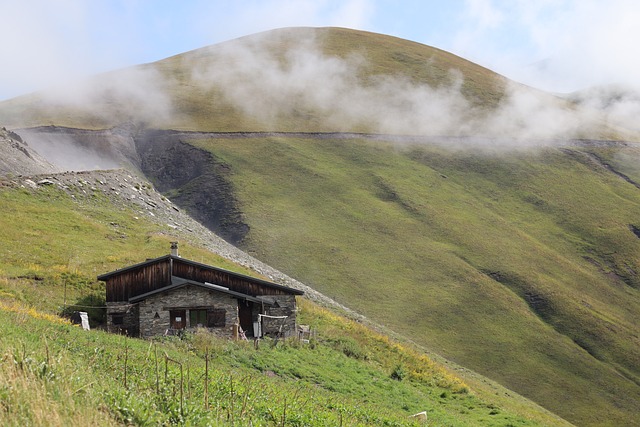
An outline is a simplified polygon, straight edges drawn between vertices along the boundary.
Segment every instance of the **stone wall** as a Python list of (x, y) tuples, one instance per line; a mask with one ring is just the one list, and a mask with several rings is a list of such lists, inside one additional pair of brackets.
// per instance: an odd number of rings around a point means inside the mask
[(297, 313), (295, 295), (281, 295), (279, 296), (269, 296), (269, 299), (276, 303), (272, 306), (267, 306), (266, 314), (273, 316), (288, 316), (284, 321), (280, 319), (276, 319), (262, 318), (262, 329), (263, 335), (268, 335), (275, 336), (278, 332), (282, 324), (282, 334), (286, 337), (296, 334), (296, 315)]
[[(225, 293), (206, 289), (196, 286), (186, 286), (181, 288), (153, 295), (142, 301), (138, 305), (126, 303), (107, 303), (107, 326), (109, 331), (146, 338), (158, 335), (164, 335), (170, 328), (170, 310), (179, 309), (185, 309), (186, 325), (185, 330), (192, 331), (196, 330), (196, 325), (190, 325), (190, 309), (225, 309), (225, 327), (206, 327), (209, 331), (220, 337), (233, 338), (233, 325), (239, 323), (238, 310), (238, 301), (233, 297)], [(276, 336), (282, 324), (282, 330), (284, 337), (296, 334), (296, 301), (294, 295), (267, 296), (273, 305), (265, 305), (266, 314), (273, 316), (288, 316), (285, 320), (262, 318), (262, 335)], [(260, 308), (259, 304), (254, 304), (253, 318), (256, 319)], [(118, 317), (122, 319), (122, 324), (114, 324), (113, 319)]]
[(206, 289), (196, 286), (187, 286), (154, 295), (142, 301), (139, 306), (140, 336), (144, 338), (165, 334), (170, 328), (170, 310), (177, 309), (186, 309), (186, 330), (195, 331), (196, 325), (189, 325), (190, 319), (189, 308), (202, 309), (222, 309), (226, 310), (224, 327), (207, 328), (213, 333), (222, 337), (233, 337), (233, 324), (238, 323), (238, 305), (236, 299), (224, 293)]
[[(110, 332), (124, 334), (130, 336), (138, 336), (139, 332), (139, 313), (138, 306), (130, 304), (126, 302), (106, 302), (107, 326), (107, 330)], [(121, 319), (121, 323), (116, 320), (114, 323), (114, 319)]]

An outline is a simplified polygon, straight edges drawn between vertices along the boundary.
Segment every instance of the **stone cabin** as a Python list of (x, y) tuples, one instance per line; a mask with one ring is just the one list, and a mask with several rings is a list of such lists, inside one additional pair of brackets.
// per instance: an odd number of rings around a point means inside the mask
[(185, 259), (178, 255), (176, 243), (172, 243), (171, 254), (153, 259), (98, 276), (98, 280), (106, 282), (107, 327), (109, 331), (145, 338), (157, 335), (173, 335), (182, 331), (206, 328), (220, 337), (260, 337), (267, 335), (289, 336), (296, 332), (296, 296), (303, 295), (302, 291), (267, 281)]

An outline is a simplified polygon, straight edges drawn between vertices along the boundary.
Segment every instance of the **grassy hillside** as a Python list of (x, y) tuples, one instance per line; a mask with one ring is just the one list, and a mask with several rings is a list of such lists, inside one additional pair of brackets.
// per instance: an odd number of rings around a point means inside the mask
[[(96, 331), (86, 332), (56, 316), (64, 304), (103, 305), (103, 287), (94, 281), (96, 274), (165, 253), (171, 238), (166, 229), (140, 217), (134, 209), (115, 206), (100, 190), (87, 193), (52, 186), (29, 189), (5, 184), (0, 189), (0, 227), (4, 230), (0, 247), (0, 320), (4, 326), (0, 342), (0, 424), (5, 425), (158, 425), (178, 424), (205, 425), (420, 425), (407, 417), (426, 409), (430, 425), (444, 426), (509, 425), (536, 426), (563, 426), (569, 424), (515, 394), (469, 374), (470, 383), (407, 345), (402, 345), (351, 320), (339, 316), (302, 299), (300, 321), (313, 327), (318, 335), (308, 346), (292, 341), (276, 344), (265, 340), (257, 351), (250, 343), (234, 343), (202, 333), (180, 339), (162, 339), (149, 342)], [(250, 272), (220, 257), (182, 241), (182, 255), (246, 273)], [(205, 357), (209, 357), (209, 369), (205, 371)], [(98, 317), (99, 310), (88, 310)]]
[(525, 150), (491, 154), (443, 149), (435, 145), (396, 147), (386, 143), (358, 140), (267, 138), (247, 141), (223, 139), (199, 140), (196, 145), (211, 152), (232, 171), (230, 176), (250, 230), (242, 245), (248, 251), (366, 315), (459, 362), (497, 380), (580, 425), (631, 425), (636, 420), (640, 399), (640, 365), (637, 326), (640, 322), (640, 241), (633, 231), (640, 218), (640, 190), (605, 168), (595, 156), (581, 148)]

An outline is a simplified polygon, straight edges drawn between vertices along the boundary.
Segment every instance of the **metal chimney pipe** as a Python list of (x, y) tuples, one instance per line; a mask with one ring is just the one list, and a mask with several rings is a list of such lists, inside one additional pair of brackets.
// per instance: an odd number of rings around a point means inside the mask
[(178, 257), (179, 257), (178, 250), (178, 242), (171, 242), (171, 256)]

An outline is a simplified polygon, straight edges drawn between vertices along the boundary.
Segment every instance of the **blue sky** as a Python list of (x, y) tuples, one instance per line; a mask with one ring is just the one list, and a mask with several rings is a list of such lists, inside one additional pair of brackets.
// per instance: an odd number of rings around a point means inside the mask
[(551, 91), (568, 92), (596, 84), (619, 83), (640, 86), (640, 64), (636, 44), (640, 37), (640, 2), (633, 0), (374, 0), (174, 0), (0, 0), (2, 19), (0, 23), (0, 99), (5, 99), (99, 72), (157, 60), (197, 48), (269, 29), (292, 26), (342, 26), (393, 35), (444, 49), (490, 68), (518, 81)]

